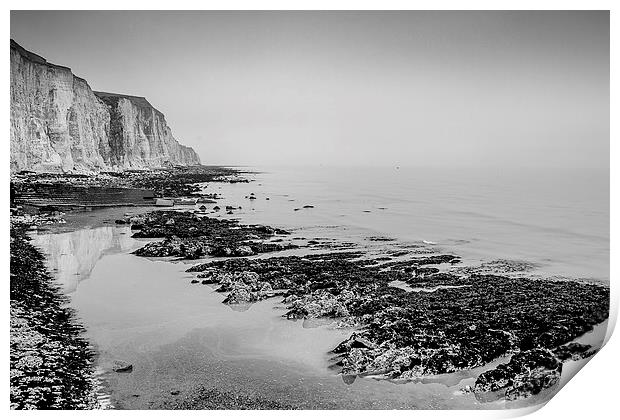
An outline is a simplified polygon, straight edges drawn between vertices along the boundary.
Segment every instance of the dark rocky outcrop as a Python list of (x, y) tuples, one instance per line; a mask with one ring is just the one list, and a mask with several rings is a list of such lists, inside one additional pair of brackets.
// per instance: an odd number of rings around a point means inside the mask
[(472, 390), (484, 399), (486, 393), (496, 393), (503, 394), (507, 400), (523, 399), (538, 394), (543, 390), (551, 387), (558, 383), (562, 369), (562, 364), (551, 351), (543, 348), (537, 348), (517, 353), (511, 357), (510, 361), (495, 368), (479, 375)]
[(230, 178), (240, 176), (240, 172), (233, 169), (203, 165), (140, 171), (106, 172), (90, 174), (48, 173), (16, 173), (11, 175), (11, 205), (22, 205), (39, 207), (41, 212), (46, 209), (63, 210), (88, 207), (135, 206), (154, 205), (156, 197), (191, 197), (200, 203), (215, 203), (220, 197), (214, 193), (203, 193), (200, 184), (207, 182), (225, 182)]
[[(207, 279), (207, 284), (221, 284), (231, 278), (237, 278), (238, 287), (254, 291), (254, 285), (264, 283), (284, 294), (283, 302), (289, 310), (285, 315), (288, 319), (332, 318), (344, 326), (356, 326), (360, 329), (333, 350), (335, 364), (349, 380), (358, 375), (369, 375), (392, 380), (417, 380), (429, 376), (459, 372), (481, 367), (503, 356), (513, 356), (508, 363), (480, 375), (473, 390), (477, 395), (492, 392), (499, 392), (507, 399), (526, 398), (554, 385), (559, 377), (563, 360), (585, 357), (592, 354), (590, 347), (570, 342), (607, 319), (609, 312), (609, 288), (596, 284), (573, 281), (557, 281), (487, 275), (458, 276), (447, 272), (433, 274), (423, 269), (425, 265), (439, 265), (459, 260), (454, 255), (434, 255), (410, 258), (406, 261), (384, 262), (379, 258), (366, 259), (361, 251), (258, 259), (236, 258), (197, 265), (187, 270)], [(405, 282), (412, 290), (389, 286), (394, 281)], [(261, 295), (253, 295), (249, 302), (261, 299)], [(231, 287), (221, 287), (218, 291), (227, 292)], [(252, 273), (241, 276), (237, 273)]]
[(135, 251), (135, 255), (151, 257), (166, 257), (171, 256), (189, 259), (195, 259), (207, 256), (226, 257), (241, 257), (293, 248), (296, 245), (279, 243), (264, 242), (276, 235), (289, 235), (286, 231), (262, 225), (240, 225), (237, 221), (205, 217), (201, 217), (189, 212), (158, 211), (146, 214), (138, 223), (142, 229), (132, 235), (137, 238), (166, 238), (162, 241), (152, 242)]

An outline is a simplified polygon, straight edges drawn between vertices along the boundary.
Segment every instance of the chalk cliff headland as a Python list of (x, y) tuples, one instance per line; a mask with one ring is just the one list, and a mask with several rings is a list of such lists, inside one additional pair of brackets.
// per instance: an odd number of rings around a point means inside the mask
[(143, 97), (93, 91), (86, 80), (74, 75), (70, 68), (49, 63), (43, 57), (28, 51), (11, 39), (10, 53), (11, 73), (11, 124), (10, 137), (11, 171), (30, 170), (36, 171), (81, 172), (108, 170), (145, 169), (173, 165), (200, 165), (200, 158), (192, 148), (180, 144), (174, 137), (162, 113), (154, 107)]

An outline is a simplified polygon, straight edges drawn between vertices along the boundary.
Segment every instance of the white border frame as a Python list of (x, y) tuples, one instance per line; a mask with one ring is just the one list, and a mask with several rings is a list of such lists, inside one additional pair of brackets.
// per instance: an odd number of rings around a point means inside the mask
[[(343, 0), (294, 0), (254, 0), (177, 0), (173, 2), (154, 0), (147, 2), (128, 0), (91, 1), (87, 4), (83, 1), (19, 1), (9, 0), (0, 21), (10, 38), (10, 9), (23, 10), (53, 9), (58, 10), (141, 10), (200, 10), (345, 10), (598, 10), (610, 10), (610, 71), (611, 79), (610, 116), (619, 115), (616, 102), (618, 85), (613, 75), (618, 74), (617, 55), (618, 37), (616, 12), (618, 8), (613, 1), (566, 1), (541, 0), (471, 1), (439, 0), (435, 1), (397, 0), (372, 1), (364, 0), (351, 1)], [(502, 418), (513, 417), (535, 411), (530, 418), (582, 418), (591, 416), (607, 418), (616, 410), (616, 379), (620, 377), (619, 362), (615, 356), (620, 353), (617, 337), (610, 337), (616, 323), (619, 299), (618, 287), (617, 240), (618, 224), (613, 216), (610, 221), (611, 236), (610, 251), (611, 306), (609, 327), (606, 338), (607, 344), (587, 365), (577, 376), (573, 379), (541, 410), (536, 407), (531, 409), (496, 411), (389, 411), (391, 418), (408, 418), (412, 415), (422, 419), (455, 418), (463, 419)], [(199, 411), (169, 412), (153, 411), (148, 414), (150, 418), (161, 419), (171, 416), (187, 418), (207, 415), (211, 417), (231, 419), (255, 417), (266, 418), (288, 418), (292, 415), (299, 418), (313, 418), (317, 415), (340, 419), (344, 417), (369, 418), (383, 414), (370, 411), (331, 411), (327, 412), (305, 411), (293, 413), (285, 411), (253, 411), (243, 412), (213, 411), (205, 413)], [(610, 215), (619, 214), (618, 196), (613, 187), (618, 185), (618, 171), (612, 163), (618, 163), (618, 147), (611, 139), (617, 138), (617, 119), (610, 118), (610, 171), (611, 177)], [(9, 66), (6, 62), (2, 69), (4, 83), (2, 89), (4, 97), (3, 108), (5, 117), (2, 121), (5, 151), (2, 166), (3, 173), (9, 174), (9, 121), (6, 117), (10, 114)], [(29, 413), (10, 411), (10, 417), (26, 416), (58, 418), (62, 416), (131, 417), (144, 413), (133, 411), (63, 412), (33, 412)], [(9, 348), (9, 312), (5, 306), (3, 327), (5, 339), (2, 354), (4, 379), (0, 396), (3, 400), (5, 409), (9, 410), (8, 370)], [(4, 264), (5, 286), (2, 291), (4, 303), (9, 301), (8, 283), (9, 251), (9, 219), (5, 216), (0, 222), (4, 234), (0, 256)], [(4, 211), (8, 212), (9, 204), (8, 184), (5, 180), (0, 186), (0, 195)]]

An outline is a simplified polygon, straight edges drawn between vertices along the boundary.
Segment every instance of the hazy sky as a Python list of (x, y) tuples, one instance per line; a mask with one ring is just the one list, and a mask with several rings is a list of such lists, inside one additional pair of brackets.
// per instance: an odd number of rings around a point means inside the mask
[(195, 148), (205, 164), (309, 164), (453, 166), (492, 165), (570, 167), (609, 167), (609, 14), (605, 12), (252, 12), (45, 12), (11, 12), (11, 38), (54, 63), (70, 66), (75, 74), (88, 80), (93, 89), (144, 96), (164, 114), (178, 141)]

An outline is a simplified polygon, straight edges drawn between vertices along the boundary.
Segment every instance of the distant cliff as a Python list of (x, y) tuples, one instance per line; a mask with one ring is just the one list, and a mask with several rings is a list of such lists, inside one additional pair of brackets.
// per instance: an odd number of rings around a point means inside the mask
[(74, 75), (69, 68), (48, 63), (45, 59), (26, 50), (11, 39), (10, 57), (11, 69), (11, 124), (10, 137), (11, 171), (27, 170), (44, 171), (89, 171), (160, 167), (168, 164), (181, 165), (194, 165), (200, 163), (200, 159), (193, 149), (179, 144), (173, 136), (162, 113), (153, 107), (145, 98), (111, 93), (93, 92), (86, 81)]

